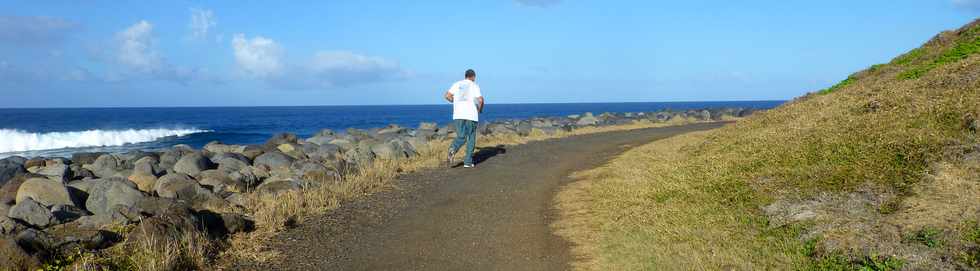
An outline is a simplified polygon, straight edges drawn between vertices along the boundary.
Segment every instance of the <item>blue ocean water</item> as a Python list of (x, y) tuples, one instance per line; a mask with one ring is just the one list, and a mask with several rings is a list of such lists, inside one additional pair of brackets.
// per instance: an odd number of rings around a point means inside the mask
[[(414, 128), (421, 122), (436, 122), (441, 125), (450, 122), (451, 105), (392, 105), (388, 106), (307, 106), (285, 107), (190, 107), (168, 108), (61, 108), (39, 109), (0, 109), (0, 157), (13, 155), (32, 156), (66, 156), (78, 151), (100, 151), (119, 152), (134, 149), (157, 149), (183, 143), (197, 148), (215, 140), (231, 144), (254, 144), (263, 142), (275, 133), (288, 132), (307, 137), (324, 128), (341, 131), (347, 128), (372, 128), (395, 124)], [(649, 112), (667, 109), (678, 110), (725, 107), (735, 107), (767, 109), (777, 106), (784, 101), (727, 101), (719, 102), (589, 103), (563, 104), (488, 104), (480, 121), (503, 119), (523, 119), (542, 116), (564, 116), (586, 112)]]

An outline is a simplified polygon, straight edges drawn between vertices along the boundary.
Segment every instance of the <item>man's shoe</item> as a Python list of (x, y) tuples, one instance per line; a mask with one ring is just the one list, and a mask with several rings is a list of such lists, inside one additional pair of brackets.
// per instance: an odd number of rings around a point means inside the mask
[(452, 167), (454, 163), (454, 151), (453, 153), (451, 148), (446, 152), (448, 153), (447, 158), (447, 167)]
[(473, 168), (476, 166), (473, 164), (464, 164), (464, 168)]

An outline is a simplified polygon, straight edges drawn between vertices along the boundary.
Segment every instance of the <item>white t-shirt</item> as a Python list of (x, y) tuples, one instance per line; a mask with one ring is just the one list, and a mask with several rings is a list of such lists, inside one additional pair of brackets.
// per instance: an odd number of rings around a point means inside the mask
[(475, 82), (465, 79), (454, 83), (447, 91), (453, 95), (453, 120), (459, 119), (477, 121), (478, 121), (477, 98), (482, 97), (480, 87)]

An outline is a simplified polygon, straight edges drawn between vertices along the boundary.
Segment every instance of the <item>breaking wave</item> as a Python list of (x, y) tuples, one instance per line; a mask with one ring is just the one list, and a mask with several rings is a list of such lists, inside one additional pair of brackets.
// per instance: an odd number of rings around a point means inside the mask
[(119, 146), (127, 144), (150, 142), (166, 137), (181, 136), (211, 131), (195, 129), (138, 129), (116, 130), (96, 130), (61, 132), (34, 133), (13, 129), (0, 129), (0, 153), (58, 149), (69, 148), (112, 146)]

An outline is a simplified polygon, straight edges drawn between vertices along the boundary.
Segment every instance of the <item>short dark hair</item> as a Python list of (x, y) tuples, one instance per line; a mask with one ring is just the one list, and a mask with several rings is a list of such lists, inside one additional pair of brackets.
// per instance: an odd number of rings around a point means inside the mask
[(475, 77), (476, 75), (475, 71), (471, 69), (469, 69), (465, 71), (465, 78)]

